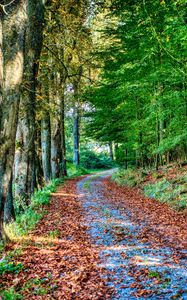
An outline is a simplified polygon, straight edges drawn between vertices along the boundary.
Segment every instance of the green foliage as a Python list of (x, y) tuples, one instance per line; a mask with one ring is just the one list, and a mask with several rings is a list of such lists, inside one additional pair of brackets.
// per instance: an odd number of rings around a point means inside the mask
[[(24, 285), (21, 290), (22, 291), (30, 290), (32, 295), (46, 295), (46, 294), (50, 293), (51, 287), (51, 286), (47, 284), (46, 279), (47, 278), (33, 278), (29, 280), (24, 284)], [(52, 288), (53, 288), (54, 291), (55, 286), (55, 284)]]
[(36, 211), (33, 207), (29, 207), (21, 214), (20, 214), (16, 217), (16, 221), (9, 224), (5, 226), (6, 231), (8, 235), (11, 239), (14, 239), (16, 237), (22, 236), (27, 234), (30, 231), (34, 229), (36, 225), (44, 215), (44, 211)]
[(72, 163), (68, 162), (67, 165), (68, 173), (68, 177), (75, 177), (88, 174), (89, 172), (88, 170), (82, 167), (81, 166), (77, 167)]
[(10, 289), (6, 290), (1, 293), (0, 294), (1, 298), (2, 296), (2, 300), (22, 300), (23, 298), (24, 297), (20, 294), (16, 292), (14, 288), (8, 288)]
[(101, 69), (99, 80), (87, 89), (84, 97), (95, 107), (88, 115), (87, 134), (96, 139), (107, 142), (112, 141), (120, 146), (118, 153), (118, 161), (122, 163), (129, 160), (131, 165), (136, 163), (139, 167), (156, 164), (162, 164), (170, 160), (185, 159), (187, 152), (187, 116), (186, 93), (186, 49), (187, 34), (185, 30), (186, 10), (184, 1), (157, 1), (153, 0), (147, 1), (127, 1), (124, 6), (124, 0), (114, 0), (107, 12), (106, 17), (98, 26), (98, 31), (102, 31), (102, 43), (95, 54)]
[(56, 238), (60, 236), (60, 231), (58, 230), (54, 230), (52, 231), (51, 231), (48, 233), (49, 237), (54, 238)]
[(177, 210), (182, 210), (186, 208), (187, 206), (187, 177), (182, 177), (182, 181), (180, 177), (179, 178), (171, 180), (164, 179), (153, 184), (149, 184), (144, 187), (144, 191), (145, 195), (149, 197), (157, 200), (163, 203), (167, 203), (168, 204), (173, 208)]
[(56, 178), (58, 179), (53, 179), (49, 184), (42, 189), (37, 191), (36, 191), (31, 200), (31, 207), (36, 207), (44, 205), (48, 205), (50, 201), (50, 195), (56, 191), (57, 186), (63, 183), (63, 179), (59, 178), (60, 179)]
[(148, 276), (150, 278), (154, 278), (161, 279), (161, 274), (159, 272), (155, 271), (149, 271)]
[(3, 259), (5, 260), (1, 260), (0, 263), (0, 275), (3, 275), (5, 273), (19, 273), (22, 269), (23, 271), (23, 265), (20, 263), (16, 264), (8, 261), (9, 260)]
[(112, 179), (114, 181), (118, 184), (121, 185), (127, 185), (131, 187), (134, 187), (139, 185), (144, 182), (145, 176), (146, 175), (145, 171), (141, 170), (126, 169), (122, 169), (122, 168), (113, 174)]
[(84, 151), (82, 151), (81, 156), (81, 166), (82, 166), (87, 169), (101, 169), (110, 168), (114, 167), (114, 163), (104, 154), (96, 154), (95, 152), (88, 150)]
[(169, 180), (162, 175), (156, 172), (156, 171), (152, 173), (153, 178), (157, 179), (156, 183), (146, 184), (145, 176), (149, 174), (143, 169), (124, 169), (122, 168), (113, 174), (112, 179), (115, 182), (120, 185), (126, 185), (132, 187), (139, 186), (139, 185), (143, 187), (145, 195), (150, 198), (155, 199), (163, 203), (166, 203), (174, 209), (177, 210), (183, 210), (187, 208), (187, 176), (179, 177)]
[[(43, 208), (44, 205), (48, 205), (50, 201), (50, 197), (51, 193), (55, 192), (58, 185), (62, 183), (64, 179), (53, 179), (49, 184), (42, 189), (35, 192), (31, 199), (31, 203), (29, 207), (26, 207), (25, 211), (21, 213), (19, 212), (16, 217), (16, 221), (7, 225), (6, 226), (6, 230), (9, 236), (13, 238), (15, 237), (22, 236), (28, 233), (29, 231), (34, 229), (36, 225), (44, 215), (45, 214), (45, 210)], [(15, 206), (19, 207), (19, 200), (18, 199)]]

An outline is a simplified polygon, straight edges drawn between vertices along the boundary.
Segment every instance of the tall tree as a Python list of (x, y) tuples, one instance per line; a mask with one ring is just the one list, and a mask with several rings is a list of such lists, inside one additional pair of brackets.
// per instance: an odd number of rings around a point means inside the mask
[[(2, 46), (1, 54), (3, 62), (2, 65), (3, 70), (1, 72), (1, 90), (0, 121), (0, 239), (2, 239), (3, 235), (4, 204), (8, 194), (9, 185), (11, 178), (12, 168), (14, 157), (15, 140), (18, 118), (18, 114), (21, 91), (21, 85), (23, 77), (24, 61), (25, 33), (28, 16), (26, 12), (27, 8), (27, 1), (23, 1), (22, 3), (19, 2), (13, 3), (9, 6), (3, 6), (4, 10), (1, 13), (1, 48)], [(5, 15), (5, 8), (7, 13)]]
[[(43, 1), (36, 1), (27, 0), (23, 1), (16, 1), (2, 5), (3, 12), (1, 12), (2, 42), (3, 66), (3, 76), (1, 85), (2, 89), (1, 105), (0, 110), (0, 195), (0, 238), (2, 238), (3, 234), (4, 205), (7, 198), (11, 176), (14, 158), (16, 131), (17, 127), (20, 98), (24, 96), (26, 100), (25, 104), (27, 104), (27, 98), (34, 100), (36, 76), (36, 67), (41, 47), (41, 39), (43, 19)], [(25, 82), (22, 88), (23, 78)], [(29, 91), (26, 97), (26, 91)], [(31, 103), (30, 109), (33, 108)], [(30, 122), (30, 128), (32, 126)]]
[[(88, 128), (91, 135), (106, 141), (112, 140), (121, 144), (124, 153), (128, 152), (129, 160), (136, 162), (138, 166), (153, 165), (157, 166), (170, 160), (185, 159), (187, 138), (186, 131), (187, 122), (186, 115), (185, 85), (186, 71), (185, 49), (184, 42), (185, 38), (186, 14), (184, 1), (125, 1), (117, 0), (112, 2), (108, 15), (101, 24), (103, 29), (102, 41), (96, 53), (97, 60), (102, 70), (97, 84), (88, 96), (96, 109), (92, 114), (93, 118), (90, 127), (92, 131)], [(112, 112), (107, 108), (112, 106)], [(99, 26), (99, 35), (102, 30)], [(117, 117), (114, 125), (114, 116)], [(127, 155), (123, 154), (124, 161)]]

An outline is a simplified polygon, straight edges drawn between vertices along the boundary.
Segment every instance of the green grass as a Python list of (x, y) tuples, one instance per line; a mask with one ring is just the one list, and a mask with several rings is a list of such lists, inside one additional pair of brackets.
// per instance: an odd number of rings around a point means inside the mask
[(85, 181), (83, 185), (84, 190), (85, 189), (89, 189), (87, 190), (91, 191), (91, 179), (89, 179)]
[[(35, 227), (36, 225), (41, 219), (45, 214), (46, 212), (44, 209), (44, 205), (49, 205), (50, 201), (51, 193), (55, 192), (57, 188), (57, 186), (63, 183), (63, 179), (52, 179), (51, 182), (42, 189), (35, 192), (31, 199), (31, 203), (29, 207), (27, 207), (23, 213), (18, 213), (17, 211), (16, 221), (11, 223), (11, 224), (6, 225), (5, 228), (7, 234), (10, 238), (11, 239), (22, 236), (27, 235), (29, 231), (32, 231)], [(16, 204), (18, 208), (18, 205), (17, 199)]]
[(30, 290), (32, 290), (32, 294), (35, 295), (45, 295), (49, 292), (50, 288), (47, 288), (41, 285), (44, 283), (45, 283), (43, 279), (37, 278), (33, 278), (26, 282), (24, 286), (22, 287), (21, 291)]
[(60, 235), (60, 231), (58, 230), (52, 230), (54, 231), (50, 231), (48, 234), (49, 237), (55, 239), (53, 238), (58, 238)]
[[(17, 290), (16, 291), (14, 287), (12, 287), (7, 290), (5, 290), (1, 291), (0, 296), (1, 296), (3, 300), (15, 300), (24, 299), (24, 296), (22, 295), (26, 290), (27, 292), (29, 291), (31, 295), (41, 296), (49, 293), (51, 289), (51, 286), (46, 286), (45, 278), (43, 279), (37, 278), (33, 278), (29, 280), (24, 284), (24, 285)], [(53, 288), (54, 290), (54, 285)]]
[(165, 178), (165, 179), (157, 181), (156, 183), (145, 185), (144, 190), (145, 195), (149, 197), (157, 200), (163, 203), (169, 204), (168, 205), (172, 208), (179, 211), (183, 210), (187, 208), (187, 176), (183, 176), (185, 177), (180, 177), (173, 179), (169, 180)]
[(149, 279), (150, 278), (154, 278), (161, 279), (161, 274), (159, 272), (155, 271), (150, 271), (148, 274)]
[(187, 208), (187, 175), (178, 176), (173, 179), (167, 179), (167, 173), (163, 174), (159, 174), (157, 171), (152, 171), (152, 177), (157, 181), (154, 183), (146, 184), (145, 178), (146, 180), (147, 171), (142, 169), (135, 170), (131, 169), (121, 169), (112, 175), (112, 180), (121, 185), (133, 187), (139, 186), (143, 188), (144, 194), (148, 197), (169, 205), (173, 210), (181, 211)]
[(3, 300), (22, 300), (23, 298), (23, 296), (19, 293), (15, 291), (15, 288), (9, 288), (9, 289), (4, 291), (0, 293), (0, 295), (2, 299)]
[(77, 167), (71, 163), (67, 163), (68, 177), (77, 177), (79, 176), (88, 174), (92, 172), (92, 171), (86, 169), (82, 167)]
[(68, 174), (68, 178), (82, 176), (82, 175), (93, 174), (104, 171), (109, 170), (107, 169), (87, 169), (81, 166), (77, 167), (73, 165), (74, 164), (68, 162), (67, 165)]
[(10, 262), (6, 259), (4, 259), (0, 261), (0, 275), (2, 275), (6, 273), (19, 273), (24, 268), (22, 264), (20, 263), (16, 263), (18, 264), (11, 262)]
[(126, 169), (121, 168), (116, 172), (113, 174), (112, 179), (115, 182), (119, 185), (126, 185), (132, 187), (138, 186), (139, 185), (144, 182), (145, 178), (145, 175), (147, 175), (146, 171), (142, 170)]

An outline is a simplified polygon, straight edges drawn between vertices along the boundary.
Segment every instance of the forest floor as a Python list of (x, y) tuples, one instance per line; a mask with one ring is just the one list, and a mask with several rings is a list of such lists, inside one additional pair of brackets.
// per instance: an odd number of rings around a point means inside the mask
[(8, 245), (7, 251), (14, 254), (14, 263), (20, 263), (24, 268), (18, 273), (4, 273), (0, 278), (0, 289), (7, 289), (12, 298), (6, 297), (6, 293), (2, 294), (2, 299), (47, 299), (82, 300), (91, 299), (95, 300), (110, 299), (132, 300), (139, 299), (178, 299), (183, 300), (187, 299), (187, 266), (186, 262), (187, 252), (187, 214), (174, 211), (166, 205), (145, 197), (138, 189), (118, 186), (110, 180), (110, 170), (101, 173), (67, 181), (52, 197), (48, 212), (39, 224), (34, 232), (16, 245)]

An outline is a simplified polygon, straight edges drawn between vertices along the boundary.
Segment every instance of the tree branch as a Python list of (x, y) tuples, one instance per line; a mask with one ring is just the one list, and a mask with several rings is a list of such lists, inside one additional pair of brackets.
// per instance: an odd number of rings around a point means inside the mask
[(9, 3), (2, 5), (4, 4), (0, 4), (0, 6), (5, 14), (8, 15), (7, 10), (6, 12), (6, 7), (9, 6), (15, 2), (15, 0), (10, 1)]

